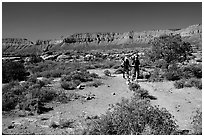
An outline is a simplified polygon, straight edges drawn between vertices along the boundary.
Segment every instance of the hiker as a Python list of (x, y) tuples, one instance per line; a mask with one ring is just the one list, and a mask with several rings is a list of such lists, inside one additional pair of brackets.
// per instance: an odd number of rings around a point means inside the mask
[(122, 62), (121, 66), (123, 69), (123, 78), (126, 79), (125, 75), (127, 75), (127, 78), (129, 82), (129, 78), (130, 72), (129, 73), (130, 70), (130, 66), (131, 68), (128, 57), (126, 56), (122, 59)]
[(134, 81), (136, 79), (137, 80), (139, 76), (139, 67), (140, 63), (139, 59), (139, 55), (138, 54), (132, 58), (132, 68), (133, 66), (132, 71), (132, 81)]

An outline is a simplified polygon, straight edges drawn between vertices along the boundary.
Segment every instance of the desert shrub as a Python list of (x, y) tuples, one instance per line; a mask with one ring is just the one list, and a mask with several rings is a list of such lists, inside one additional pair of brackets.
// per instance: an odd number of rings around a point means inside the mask
[(43, 78), (41, 80), (37, 80), (37, 82), (36, 83), (40, 85), (42, 87), (51, 83), (51, 79)]
[(89, 76), (93, 78), (99, 78), (98, 74), (94, 73), (90, 73)]
[(175, 71), (173, 71), (165, 73), (165, 76), (167, 80), (173, 81), (181, 79), (181, 77), (179, 73)]
[(42, 57), (38, 56), (40, 55), (33, 55), (35, 54), (31, 55), (30, 59), (31, 57), (30, 63), (37, 63), (43, 61)]
[(161, 70), (156, 68), (155, 68), (153, 72), (151, 72), (151, 74), (148, 80), (148, 81), (153, 82), (159, 82), (164, 80), (163, 75), (162, 77)]
[(67, 103), (68, 102), (67, 98), (66, 93), (62, 91), (58, 91), (58, 95), (56, 96), (55, 101), (62, 103)]
[(155, 67), (159, 68), (164, 69), (167, 67), (167, 62), (163, 59), (158, 59), (160, 60), (156, 60), (154, 63)]
[(182, 78), (182, 74), (183, 74), (181, 69), (175, 64), (172, 65), (171, 64), (166, 72), (165, 71), (164, 77), (168, 80), (173, 81), (178, 80)]
[(178, 34), (175, 35), (163, 35), (154, 39), (155, 40), (150, 41), (150, 42), (152, 45), (150, 53), (148, 54), (151, 61), (155, 62), (157, 60), (162, 59), (166, 61), (166, 67), (167, 69), (170, 64), (174, 64), (176, 62), (182, 62), (186, 60), (188, 55), (191, 53), (192, 53), (192, 48), (189, 42), (183, 42), (181, 36)]
[(11, 93), (7, 93), (9, 94), (4, 94), (2, 97), (2, 110), (5, 111), (9, 111), (15, 108), (15, 107), (18, 103), (18, 96)]
[(90, 65), (86, 65), (85, 68), (88, 69), (95, 69), (96, 68), (95, 65), (91, 64)]
[(196, 78), (202, 78), (202, 65), (200, 64), (193, 64), (186, 66), (182, 68), (182, 73), (184, 78), (188, 79), (189, 78), (195, 77)]
[(93, 80), (90, 76), (90, 73), (87, 71), (75, 71), (71, 72), (69, 76), (70, 76), (72, 80), (80, 80), (82, 82), (92, 81)]
[(72, 90), (76, 88), (81, 82), (78, 80), (72, 80), (70, 81), (62, 81), (61, 83), (61, 87), (66, 90)]
[(35, 87), (30, 89), (28, 90), (30, 90), (29, 93), (30, 95), (31, 93), (32, 98), (38, 98), (39, 102), (46, 103), (52, 101), (56, 96), (57, 95), (56, 92), (50, 89), (46, 88), (41, 88)]
[(123, 73), (123, 69), (122, 68), (118, 68), (114, 73), (115, 74), (122, 74)]
[(51, 72), (49, 70), (47, 71), (40, 72), (38, 76), (49, 78), (51, 77)]
[(184, 88), (186, 80), (184, 79), (179, 79), (181, 80), (175, 81), (174, 86), (174, 87), (178, 89), (183, 88)]
[(104, 84), (102, 81), (98, 80), (94, 80), (93, 82), (89, 83), (86, 84), (86, 86), (92, 87), (92, 86), (96, 87), (100, 87), (99, 86)]
[(131, 83), (129, 84), (129, 88), (131, 91), (135, 91), (139, 89), (140, 89), (140, 85), (137, 83)]
[(201, 79), (193, 78), (189, 78), (191, 79), (187, 80), (186, 84), (183, 86), (188, 87), (195, 87), (199, 89), (202, 89), (202, 80)]
[(62, 74), (64, 74), (64, 71), (59, 69), (60, 70), (55, 70), (51, 71), (51, 77), (58, 78), (56, 77), (61, 77)]
[(119, 64), (117, 64), (115, 65), (111, 68), (116, 69), (120, 68), (121, 65)]
[(29, 83), (29, 81), (23, 82), (25, 83), (20, 84), (17, 82), (12, 82), (9, 84), (3, 87), (2, 92), (2, 110), (4, 111), (8, 111), (13, 109), (17, 106), (15, 105), (20, 105), (20, 109), (25, 109), (30, 111), (33, 110), (33, 106), (40, 106), (36, 108), (35, 108), (37, 112), (41, 112), (41, 107), (43, 107), (45, 102), (46, 103), (52, 101), (57, 96), (56, 92), (50, 89), (46, 88), (42, 88), (45, 84), (46, 86), (46, 81), (36, 80), (35, 79), (33, 80), (31, 79)]
[(73, 128), (74, 126), (74, 124), (75, 120), (73, 119), (60, 119), (59, 123), (59, 127), (62, 128)]
[(139, 96), (143, 99), (150, 97), (149, 96), (148, 90), (143, 89), (141, 88), (142, 89), (138, 89), (134, 92), (137, 94), (139, 94)]
[(191, 123), (192, 124), (193, 132), (192, 134), (197, 135), (202, 135), (202, 110), (201, 112), (198, 108), (196, 111), (195, 117), (194, 115), (193, 118), (191, 119), (193, 119)]
[[(121, 102), (116, 104), (112, 111), (108, 111), (106, 114), (101, 116), (100, 119), (94, 120), (93, 124), (91, 124), (91, 126), (86, 133), (88, 134), (97, 135), (137, 135), (146, 134), (163, 135), (167, 135), (174, 134), (178, 127), (175, 122), (172, 115), (164, 108), (159, 108), (155, 106), (151, 106), (149, 101), (147, 100), (141, 100), (137, 98), (139, 97), (134, 97), (131, 101), (123, 99)], [(148, 126), (149, 130), (147, 132), (146, 130)]]
[(34, 74), (38, 72), (39, 73), (44, 71), (48, 71), (52, 70), (58, 66), (59, 68), (59, 64), (53, 61), (47, 60), (46, 61), (33, 64), (30, 64), (26, 67), (31, 70)]
[(36, 75), (32, 75), (28, 78), (27, 82), (29, 82), (36, 83), (37, 81), (37, 76)]
[(116, 62), (114, 61), (107, 61), (103, 62), (103, 64), (101, 68), (104, 69), (112, 68), (115, 64), (116, 66)]
[(56, 96), (57, 95), (56, 92), (50, 89), (43, 89), (43, 87), (40, 91), (40, 92), (38, 96), (40, 102), (46, 103), (52, 101)]
[(70, 92), (72, 93), (67, 93), (67, 96), (66, 94), (68, 101), (70, 101), (81, 98), (82, 96), (74, 92)]
[(13, 80), (17, 80), (22, 81), (26, 79), (26, 77), (30, 74), (28, 73), (27, 73), (25, 68), (23, 64), (24, 63), (19, 62), (9, 61), (3, 61), (2, 64), (2, 81), (3, 83), (7, 83)]
[(9, 111), (15, 108), (16, 105), (20, 102), (23, 97), (22, 96), (23, 92), (25, 92), (25, 88), (21, 87), (17, 82), (12, 82), (2, 88), (2, 110), (5, 111)]
[(105, 70), (104, 73), (106, 76), (111, 76), (111, 72), (109, 70)]

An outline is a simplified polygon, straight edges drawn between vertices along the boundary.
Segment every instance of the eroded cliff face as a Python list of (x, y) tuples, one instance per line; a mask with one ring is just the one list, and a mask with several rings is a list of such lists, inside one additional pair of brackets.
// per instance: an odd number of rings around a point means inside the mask
[(180, 34), (185, 42), (186, 41), (187, 41), (193, 44), (200, 44), (201, 46), (202, 32), (202, 25), (200, 24), (196, 24), (198, 25), (193, 25), (183, 29), (160, 30), (156, 30), (139, 32), (133, 32), (135, 31), (120, 33), (111, 32), (103, 33), (79, 33), (71, 35), (63, 39), (53, 40), (39, 40), (35, 43), (32, 42), (26, 39), (22, 39), (8, 38), (2, 40), (2, 51), (5, 52), (23, 51), (27, 50), (28, 51), (32, 51), (36, 50), (40, 52), (47, 51), (51, 49), (58, 50), (59, 50), (67, 46), (89, 45), (102, 46), (106, 45), (111, 46), (111, 45), (130, 44), (146, 44), (151, 40), (162, 35), (176, 34)]
[(202, 32), (202, 25), (198, 24), (198, 25), (189, 26), (189, 27), (185, 29), (175, 30), (177, 31), (171, 30), (158, 30), (150, 31), (136, 32), (130, 31), (132, 32), (118, 33), (111, 32), (109, 33), (84, 33), (74, 34), (64, 39), (64, 42), (67, 43), (71, 43), (84, 44), (82, 43), (95, 44), (107, 45), (112, 44), (124, 44), (129, 43), (146, 44), (151, 40), (152, 40), (156, 37), (166, 34), (168, 35), (172, 33), (173, 34), (179, 34), (183, 37), (189, 37), (194, 36), (194, 35), (198, 37), (201, 36)]

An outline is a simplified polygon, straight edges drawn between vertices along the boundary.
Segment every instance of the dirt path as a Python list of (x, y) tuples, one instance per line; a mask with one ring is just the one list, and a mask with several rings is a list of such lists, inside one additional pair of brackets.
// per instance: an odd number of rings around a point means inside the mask
[[(202, 108), (202, 94), (201, 90), (194, 88), (174, 89), (173, 82), (160, 82), (156, 83), (146, 82), (139, 82), (141, 88), (147, 89), (149, 92), (149, 94), (154, 96), (158, 99), (150, 101), (154, 105), (158, 105), (167, 109), (176, 119), (180, 129), (190, 129), (190, 122), (192, 121), (191, 117), (192, 117), (194, 111), (198, 108)], [(54, 110), (54, 112), (62, 112), (62, 118), (75, 118), (80, 115), (84, 113), (87, 115), (97, 115), (104, 114), (110, 106), (110, 104), (114, 104), (120, 101), (122, 97), (127, 98), (131, 98), (133, 92), (129, 90), (125, 80), (122, 77), (122, 75), (114, 75), (114, 77), (110, 77), (102, 82), (105, 84), (97, 88), (93, 87), (88, 87), (83, 90), (78, 90), (80, 91), (76, 92), (82, 95), (91, 94), (95, 94), (96, 98), (85, 102), (77, 101), (69, 102), (71, 103), (61, 105)], [(90, 70), (96, 73), (103, 77), (104, 76), (103, 71), (105, 70)]]
[(145, 83), (140, 83), (141, 87), (148, 90), (150, 95), (156, 96), (157, 100), (153, 100), (150, 102), (154, 105), (158, 105), (167, 109), (175, 118), (176, 119), (180, 129), (190, 129), (191, 127), (190, 122), (191, 124), (192, 119), (190, 118), (194, 115), (193, 112), (198, 108), (202, 108), (202, 91), (195, 88), (189, 88), (179, 89), (175, 89), (173, 85), (173, 82), (167, 82), (151, 83), (143, 82)]
[[(122, 77), (122, 75), (113, 75), (113, 77), (108, 77), (105, 79), (101, 79), (104, 84), (96, 88), (94, 87), (86, 87), (85, 89), (75, 92), (81, 95), (94, 94), (95, 98), (91, 100), (83, 101), (78, 100), (65, 104), (63, 104), (59, 106), (52, 111), (48, 112), (53, 114), (54, 113), (61, 112), (61, 117), (64, 118), (75, 118), (83, 114), (90, 115), (94, 116), (95, 115), (105, 114), (107, 110), (110, 106), (112, 104), (114, 104), (120, 101), (122, 97), (126, 98), (130, 98), (133, 94), (133, 92), (129, 90), (125, 80)], [(103, 70), (91, 70), (91, 72), (95, 72), (96, 73), (100, 76), (104, 77)]]

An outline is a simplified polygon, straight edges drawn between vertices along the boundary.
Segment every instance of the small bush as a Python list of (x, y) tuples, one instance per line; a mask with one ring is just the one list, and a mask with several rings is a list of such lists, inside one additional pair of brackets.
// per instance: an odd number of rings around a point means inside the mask
[(57, 78), (62, 76), (61, 75), (65, 72), (62, 70), (54, 70), (52, 71), (51, 72), (51, 77)]
[(72, 90), (76, 88), (81, 82), (78, 80), (72, 80), (70, 81), (62, 81), (61, 83), (61, 87), (66, 90)]
[(46, 85), (51, 83), (51, 80), (46, 78), (41, 79), (43, 80), (37, 80), (37, 82), (36, 83), (40, 85), (42, 87)]
[(192, 64), (187, 66), (186, 66), (182, 68), (182, 71), (183, 77), (187, 79), (195, 77), (196, 78), (202, 78), (202, 65), (196, 64)]
[(139, 94), (139, 96), (143, 99), (150, 97), (149, 96), (149, 94), (147, 90), (143, 89), (139, 89), (135, 91), (137, 92), (135, 93)]
[(182, 78), (181, 74), (180, 74), (176, 71), (170, 71), (166, 73), (165, 72), (165, 77), (166, 79), (171, 81), (180, 80)]
[(177, 66), (179, 65), (176, 64), (173, 64), (169, 65), (169, 67), (167, 71), (165, 72), (164, 77), (168, 80), (172, 81), (179, 80), (184, 76), (182, 76), (183, 74), (181, 68)]
[(66, 93), (61, 91), (62, 92), (58, 92), (58, 94), (55, 99), (56, 99), (56, 101), (63, 103), (67, 103), (71, 100), (68, 100), (68, 95), (67, 97)]
[(40, 102), (46, 103), (52, 101), (57, 95), (55, 91), (48, 89), (42, 89), (41, 88), (40, 93), (38, 96)]
[(129, 85), (129, 89), (132, 91), (138, 91), (136, 90), (140, 89), (140, 85), (137, 83), (130, 83)]
[(155, 69), (152, 73), (151, 71), (150, 79), (149, 77), (148, 81), (153, 82), (159, 82), (164, 80), (164, 79), (161, 73), (160, 69)]
[(98, 74), (94, 73), (92, 73), (91, 72), (90, 77), (95, 78), (99, 78)]
[(194, 116), (193, 117), (193, 121), (191, 122), (193, 130), (193, 133), (191, 134), (198, 135), (202, 135), (202, 110), (201, 112), (198, 108), (196, 111), (196, 115)]
[(122, 74), (123, 73), (123, 69), (122, 68), (118, 68), (114, 73), (115, 74)]
[[(164, 108), (161, 109), (155, 106), (151, 106), (148, 100), (141, 100), (136, 96), (133, 97), (131, 101), (123, 99), (121, 103), (117, 103), (115, 107), (114, 106), (112, 111), (108, 111), (106, 114), (101, 116), (100, 119), (94, 120), (92, 121), (94, 121), (88, 129), (87, 134), (98, 135), (140, 135), (144, 134), (161, 135), (167, 135), (174, 134), (176, 131), (178, 127), (174, 120), (172, 115)], [(147, 132), (147, 126), (149, 130)]]
[(12, 82), (2, 88), (2, 110), (5, 111), (9, 111), (15, 108), (18, 103), (22, 100), (23, 96), (22, 94), (25, 92), (25, 88), (21, 87), (17, 82)]
[(98, 80), (94, 80), (93, 82), (86, 84), (86, 86), (90, 86), (90, 87), (94, 86), (95, 87), (99, 87), (99, 86), (104, 84), (102, 81)]
[(182, 80), (179, 80), (174, 83), (174, 87), (178, 89), (184, 88), (186, 80), (184, 79), (180, 79)]
[(26, 79), (26, 77), (30, 74), (28, 73), (27, 73), (25, 68), (23, 64), (24, 63), (19, 62), (7, 61), (3, 61), (2, 64), (2, 81), (3, 83), (7, 83), (11, 81), (16, 81), (14, 80), (22, 81)]
[(194, 78), (190, 78), (192, 79), (189, 79), (185, 85), (187, 87), (195, 87), (199, 89), (202, 89), (202, 80), (200, 79)]
[(111, 72), (109, 70), (105, 70), (104, 73), (106, 76), (111, 76)]
[(113, 69), (116, 69), (121, 68), (119, 67), (122, 66), (117, 64), (113, 66)]
[(73, 125), (75, 121), (74, 119), (60, 119), (59, 125), (60, 123), (59, 127), (62, 128), (72, 128), (75, 126)]

